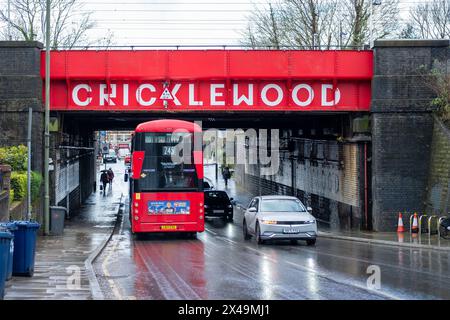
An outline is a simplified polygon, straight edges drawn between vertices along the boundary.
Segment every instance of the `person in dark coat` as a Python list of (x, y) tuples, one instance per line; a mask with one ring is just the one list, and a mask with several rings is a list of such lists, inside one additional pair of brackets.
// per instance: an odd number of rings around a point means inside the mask
[(103, 187), (103, 196), (107, 195), (106, 194), (106, 186), (109, 181), (108, 175), (106, 171), (101, 172), (100, 181)]
[(231, 173), (228, 167), (225, 167), (223, 170), (222, 175), (225, 182), (225, 186), (227, 186), (228, 182), (228, 181), (231, 177)]

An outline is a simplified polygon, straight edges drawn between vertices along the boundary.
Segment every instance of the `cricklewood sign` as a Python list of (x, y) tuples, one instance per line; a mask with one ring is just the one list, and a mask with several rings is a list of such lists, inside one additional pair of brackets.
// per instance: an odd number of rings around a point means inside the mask
[(62, 51), (52, 52), (51, 79), (51, 109), (73, 111), (79, 110), (106, 111), (159, 111), (163, 110), (178, 111), (370, 111), (370, 83), (372, 76), (372, 51), (221, 51)]

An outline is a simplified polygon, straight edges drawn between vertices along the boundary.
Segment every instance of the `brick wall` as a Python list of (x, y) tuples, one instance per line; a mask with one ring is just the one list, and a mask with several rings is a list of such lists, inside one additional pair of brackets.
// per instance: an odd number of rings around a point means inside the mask
[(372, 103), (371, 108), (372, 116), (372, 197), (373, 229), (379, 231), (394, 231), (397, 223), (397, 216), (399, 211), (412, 211), (423, 212), (425, 208), (430, 163), (431, 147), (433, 136), (433, 119), (430, 101), (436, 95), (425, 85), (422, 74), (436, 67), (447, 65), (449, 54), (449, 41), (440, 40), (434, 41), (410, 41), (380, 40), (375, 42), (374, 53), (374, 77), (372, 83)]
[(284, 195), (296, 195), (305, 205), (312, 206), (314, 214), (324, 226), (334, 229), (364, 229), (364, 193), (360, 191), (364, 186), (362, 173), (363, 167), (363, 144), (353, 143), (339, 143), (335, 141), (323, 141), (307, 139), (295, 139), (294, 150), (291, 154), (286, 152), (280, 155), (280, 168), (276, 174), (259, 178), (259, 165), (242, 165), (236, 166), (236, 175), (237, 183), (242, 185), (250, 192), (255, 195), (279, 194)]
[(428, 183), (426, 205), (426, 212), (430, 214), (443, 215), (450, 215), (450, 130), (443, 125), (438, 119), (435, 119), (433, 133), (433, 142), (431, 148), (430, 170)]
[(0, 126), (1, 130), (0, 141), (0, 146), (7, 146), (27, 143), (28, 109), (30, 106), (33, 111), (32, 142), (32, 169), (42, 173), (43, 119), (42, 90), (42, 81), (40, 75), (40, 52), (42, 44), (35, 42), (0, 41)]
[[(40, 75), (40, 52), (42, 48), (42, 44), (35, 42), (0, 41), (0, 146), (9, 146), (22, 144), (27, 146), (28, 110), (31, 106), (33, 119), (32, 125), (31, 158), (32, 170), (40, 172), (43, 172), (43, 125), (44, 119), (42, 99), (42, 81)], [(42, 223), (42, 217), (43, 197), (39, 197), (33, 205), (33, 217)], [(13, 213), (19, 218), (26, 209), (26, 202), (20, 206), (16, 207)]]

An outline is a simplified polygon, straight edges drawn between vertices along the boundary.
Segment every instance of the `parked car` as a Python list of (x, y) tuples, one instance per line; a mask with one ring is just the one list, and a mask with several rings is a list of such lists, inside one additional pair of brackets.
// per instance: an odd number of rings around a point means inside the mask
[(106, 163), (110, 162), (117, 163), (117, 156), (115, 151), (111, 149), (110, 151), (109, 149), (109, 153), (105, 155), (103, 160), (105, 164)]
[(229, 198), (226, 192), (217, 190), (213, 190), (209, 191), (205, 191), (204, 202), (205, 217), (219, 217), (227, 221), (233, 221), (233, 203), (232, 205), (233, 198)]
[(211, 182), (207, 181), (208, 180), (203, 180), (203, 190), (206, 191), (213, 190), (214, 188), (214, 187)]
[(310, 207), (306, 208), (298, 198), (289, 196), (282, 196), (274, 195), (272, 196), (261, 196), (253, 198), (250, 202), (244, 214), (243, 225), (243, 233), (245, 239), (249, 239), (254, 235), (258, 244), (262, 244), (267, 240), (290, 240), (295, 243), (299, 240), (306, 240), (307, 245), (315, 245), (317, 236), (317, 226), (316, 219), (311, 214), (312, 209)]

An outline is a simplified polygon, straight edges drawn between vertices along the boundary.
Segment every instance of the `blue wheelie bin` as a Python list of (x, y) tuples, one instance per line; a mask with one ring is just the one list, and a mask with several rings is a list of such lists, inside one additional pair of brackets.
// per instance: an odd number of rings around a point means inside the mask
[(15, 225), (17, 226), (17, 230), (14, 231), (14, 244), (13, 267), (13, 276), (33, 276), (34, 271), (37, 231), (41, 225), (39, 223), (30, 221), (14, 221)]
[[(11, 241), (10, 246), (10, 253), (8, 257), (7, 267), (6, 280), (10, 280), (12, 278), (13, 262), (14, 242), (14, 237)], [(14, 222), (8, 222), (4, 223), (0, 223), (0, 228), (5, 228), (10, 232), (13, 234), (13, 232), (17, 230), (17, 227)]]
[(0, 231), (0, 299), (1, 301), (4, 297), (7, 268), (8, 259), (10, 252), (11, 240), (12, 242), (13, 235), (6, 229), (1, 228)]

